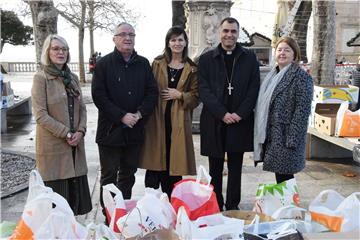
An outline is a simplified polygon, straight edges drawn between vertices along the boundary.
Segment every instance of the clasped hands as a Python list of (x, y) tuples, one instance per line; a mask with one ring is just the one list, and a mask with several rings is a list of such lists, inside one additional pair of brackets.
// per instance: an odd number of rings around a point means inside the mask
[(235, 113), (231, 113), (227, 112), (223, 118), (224, 119), (222, 119), (224, 123), (229, 124), (238, 123), (242, 118), (238, 115)]
[(71, 136), (71, 138), (69, 138), (66, 140), (69, 145), (73, 147), (76, 147), (77, 146), (84, 135), (82, 132), (78, 131), (74, 133)]
[(161, 91), (161, 95), (162, 99), (167, 101), (170, 100), (180, 99), (182, 94), (181, 92), (174, 88), (166, 88)]
[(138, 122), (141, 117), (140, 113), (138, 112), (136, 113), (127, 113), (122, 117), (121, 122), (130, 128), (133, 128), (137, 122)]

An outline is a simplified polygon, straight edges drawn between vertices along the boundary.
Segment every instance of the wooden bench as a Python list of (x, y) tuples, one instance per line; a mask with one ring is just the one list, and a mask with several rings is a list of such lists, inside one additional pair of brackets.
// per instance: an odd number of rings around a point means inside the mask
[(334, 137), (321, 133), (314, 128), (310, 126), (308, 129), (306, 151), (306, 159), (317, 158), (352, 158), (352, 152), (355, 145), (360, 143), (359, 139), (351, 138)]
[(32, 110), (31, 97), (22, 97), (18, 100), (15, 100), (13, 105), (10, 107), (1, 109), (1, 133), (3, 133), (7, 132), (7, 115), (30, 115), (32, 114)]

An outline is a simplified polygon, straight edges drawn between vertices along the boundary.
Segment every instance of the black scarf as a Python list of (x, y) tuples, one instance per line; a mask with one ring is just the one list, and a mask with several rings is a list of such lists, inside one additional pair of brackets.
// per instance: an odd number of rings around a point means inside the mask
[(72, 81), (72, 77), (71, 72), (67, 64), (64, 64), (64, 66), (62, 70), (58, 69), (55, 65), (51, 63), (50, 65), (46, 66), (44, 66), (44, 71), (50, 75), (55, 76), (62, 78), (63, 82), (63, 83), (68, 94), (72, 97), (78, 97), (80, 96), (80, 92), (78, 88), (74, 83), (74, 81)]

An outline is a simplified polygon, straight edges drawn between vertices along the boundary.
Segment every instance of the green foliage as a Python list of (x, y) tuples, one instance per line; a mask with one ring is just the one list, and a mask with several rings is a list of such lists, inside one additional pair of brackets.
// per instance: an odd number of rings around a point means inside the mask
[(3, 47), (5, 43), (8, 43), (14, 45), (25, 45), (29, 44), (32, 40), (33, 28), (29, 26), (25, 26), (20, 20), (15, 13), (11, 11), (1, 10), (1, 48)]

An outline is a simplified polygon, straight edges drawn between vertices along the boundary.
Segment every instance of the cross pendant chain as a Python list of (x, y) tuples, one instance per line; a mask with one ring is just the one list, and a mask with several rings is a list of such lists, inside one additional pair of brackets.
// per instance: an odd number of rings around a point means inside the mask
[(229, 94), (230, 96), (233, 89), (234, 89), (231, 84), (231, 82), (229, 82), (228, 85), (227, 89), (228, 89)]

